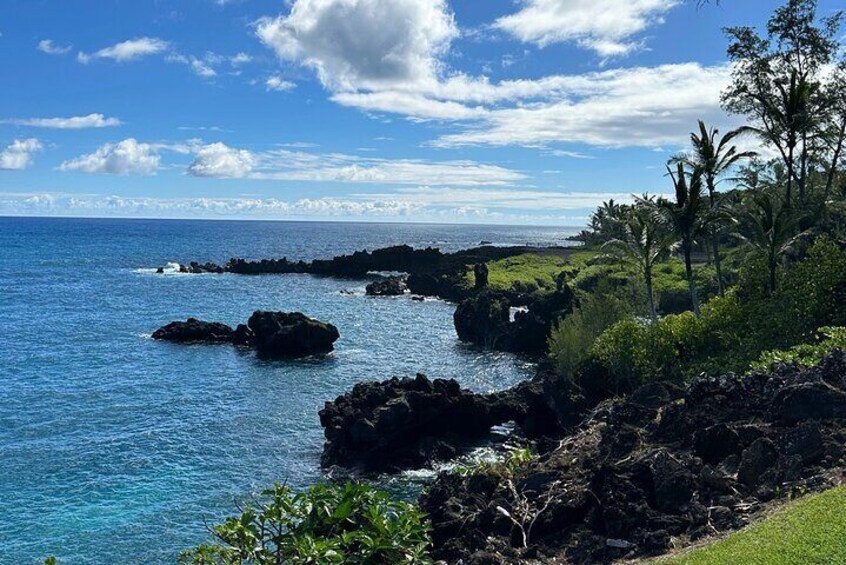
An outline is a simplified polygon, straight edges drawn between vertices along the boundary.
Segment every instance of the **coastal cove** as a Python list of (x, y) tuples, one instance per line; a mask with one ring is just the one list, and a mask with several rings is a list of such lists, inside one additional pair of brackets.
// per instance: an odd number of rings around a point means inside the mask
[[(232, 505), (277, 480), (301, 488), (321, 477), (320, 457), (323, 440), (317, 410), (359, 382), (425, 373), (431, 377), (454, 378), (470, 391), (489, 392), (505, 389), (534, 375), (534, 365), (523, 358), (458, 343), (453, 324), (454, 305), (439, 300), (413, 301), (408, 296), (375, 299), (364, 296), (365, 281), (294, 275), (256, 277), (178, 274), (155, 275), (156, 267), (179, 260), (226, 261), (229, 257), (313, 259), (400, 244), (457, 251), (487, 240), (496, 245), (561, 245), (575, 230), (555, 228), (374, 224), (0, 218), (0, 313), (12, 331), (0, 336), (3, 384), (0, 394), (0, 446), (4, 472), (0, 478), (0, 510), (11, 526), (0, 531), (0, 563), (35, 563), (49, 553), (61, 555), (62, 563), (113, 563), (116, 555), (132, 555), (136, 563), (172, 563), (179, 551), (205, 539), (204, 517), (211, 523), (230, 513)], [(300, 311), (337, 325), (342, 335), (328, 358), (270, 362), (227, 346), (180, 346), (152, 341), (149, 336), (159, 325), (193, 316), (236, 325), (257, 309)]]

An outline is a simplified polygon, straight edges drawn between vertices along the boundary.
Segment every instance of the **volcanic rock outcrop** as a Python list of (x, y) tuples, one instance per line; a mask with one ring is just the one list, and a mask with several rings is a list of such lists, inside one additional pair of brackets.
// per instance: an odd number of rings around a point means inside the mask
[(175, 321), (155, 331), (152, 336), (154, 339), (181, 343), (198, 342), (209, 343), (229, 343), (239, 346), (254, 348), (259, 355), (268, 358), (294, 358), (327, 353), (333, 351), (334, 343), (340, 336), (336, 327), (296, 312), (292, 313), (255, 311), (246, 325), (240, 324), (234, 331), (230, 326), (215, 322), (207, 322), (191, 318), (186, 321)]

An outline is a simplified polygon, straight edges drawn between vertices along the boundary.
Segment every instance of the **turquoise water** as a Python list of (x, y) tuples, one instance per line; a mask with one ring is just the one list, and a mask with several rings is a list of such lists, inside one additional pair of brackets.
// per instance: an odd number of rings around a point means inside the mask
[[(503, 388), (531, 375), (532, 366), (510, 355), (483, 352), (457, 343), (452, 325), (453, 305), (438, 301), (414, 302), (407, 298), (373, 299), (364, 296), (364, 283), (303, 276), (154, 275), (154, 268), (170, 261), (224, 261), (230, 257), (310, 259), (400, 243), (454, 250), (488, 240), (501, 244), (559, 244), (572, 229), (362, 224), (0, 218), (0, 477), (0, 564), (30, 564), (55, 554), (63, 564), (172, 564), (179, 550), (205, 540), (204, 518), (211, 521), (231, 513), (234, 504), (272, 482), (286, 480), (298, 488), (320, 477), (319, 458), (323, 438), (316, 411), (359, 381), (425, 372), (431, 376), (454, 377), (479, 392)], [(338, 325), (341, 335), (333, 356), (294, 362), (267, 362), (228, 346), (179, 346), (151, 341), (148, 334), (167, 322), (192, 316), (234, 324), (246, 320), (254, 309), (297, 310)]]

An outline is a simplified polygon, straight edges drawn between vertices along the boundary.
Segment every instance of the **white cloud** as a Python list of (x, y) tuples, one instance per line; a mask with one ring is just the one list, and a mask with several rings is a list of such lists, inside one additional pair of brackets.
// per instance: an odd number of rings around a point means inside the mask
[(193, 72), (199, 76), (205, 78), (212, 78), (217, 76), (217, 72), (206, 62), (200, 59), (192, 58), (190, 62), (190, 66)]
[(256, 159), (251, 152), (232, 148), (222, 143), (213, 143), (200, 148), (193, 163), (188, 168), (189, 173), (195, 176), (204, 177), (231, 178), (243, 178), (251, 172), (256, 163)]
[(498, 166), (470, 161), (436, 161), (401, 159), (393, 160), (341, 154), (329, 154), (325, 155), (284, 150), (274, 150), (256, 155), (259, 163), (249, 178), (270, 180), (326, 182), (373, 184), (484, 186), (498, 186), (524, 180), (526, 176), (521, 172)]
[(34, 138), (16, 139), (0, 153), (0, 169), (5, 170), (22, 170), (28, 167), (31, 163), (33, 158), (33, 154), (41, 150), (43, 146), (40, 141)]
[(252, 61), (252, 57), (246, 53), (242, 52), (238, 52), (235, 56), (230, 57), (230, 62), (233, 66), (237, 66), (249, 63)]
[(37, 46), (38, 50), (51, 55), (62, 55), (68, 53), (72, 49), (72, 45), (57, 45), (51, 39), (40, 40)]
[(445, 53), (451, 41), (458, 36), (458, 29), (444, 0), (295, 0), (289, 15), (259, 20), (257, 36), (282, 59), (296, 62), (315, 69), (324, 85), (334, 90), (351, 90), (363, 88), (383, 88), (390, 85), (419, 83), (435, 80), (440, 67), (439, 56)]
[[(457, 129), (432, 142), (438, 146), (479, 145), (509, 145), (540, 146), (563, 143), (609, 147), (675, 145), (684, 143), (693, 124), (700, 118), (723, 125), (730, 125), (719, 104), (720, 92), (730, 78), (728, 65), (705, 66), (695, 63), (613, 69), (596, 72), (494, 82), (488, 79), (451, 71), (443, 60), (458, 30), (444, 0), (399, 0), (387, 4), (378, 0), (295, 0), (289, 15), (261, 20), (256, 30), (259, 38), (283, 59), (314, 68), (335, 103), (368, 112), (396, 114), (415, 121), (428, 120), (451, 122)], [(578, 41), (607, 53), (632, 42), (637, 33), (658, 22), (679, 0), (523, 0), (520, 11), (497, 21), (499, 28), (522, 32), (526, 40), (545, 44), (555, 41)]]
[(289, 91), (295, 88), (296, 84), (290, 81), (285, 80), (278, 76), (272, 76), (266, 80), (266, 87), (268, 91), (275, 91), (282, 92)]
[(234, 178), (296, 182), (332, 182), (352, 184), (376, 184), (453, 186), (500, 186), (519, 181), (525, 180), (526, 176), (521, 172), (498, 166), (470, 161), (434, 161), (403, 159), (393, 160), (335, 153), (325, 154), (279, 149), (257, 152), (234, 148), (218, 142), (212, 144), (192, 146), (190, 150), (196, 154), (195, 161), (187, 168), (190, 174), (201, 177)]
[(109, 143), (102, 146), (93, 153), (71, 160), (63, 162), (59, 168), (63, 171), (72, 171), (90, 173), (126, 175), (151, 175), (156, 173), (159, 167), (160, 159), (157, 147), (146, 143), (140, 143), (131, 137), (116, 144)]
[(605, 57), (625, 55), (639, 45), (631, 39), (651, 26), (662, 23), (664, 14), (680, 3), (679, 0), (522, 0), (519, 12), (500, 18), (494, 23), (494, 27), (505, 31), (523, 42), (535, 43), (542, 47), (553, 43), (564, 42), (574, 42), (583, 48), (590, 49)]
[(61, 129), (73, 129), (96, 128), (114, 127), (118, 126), (122, 123), (119, 119), (111, 117), (107, 117), (99, 113), (94, 113), (84, 116), (41, 118), (19, 119), (4, 120), (3, 123), (10, 123), (16, 125), (31, 127)]
[(704, 67), (695, 63), (662, 66), (621, 69), (578, 76), (569, 90), (560, 93), (557, 99), (507, 108), (492, 109), (477, 123), (458, 133), (443, 136), (435, 143), (440, 146), (474, 145), (533, 145), (560, 142), (606, 147), (651, 147), (683, 144), (698, 119), (723, 125), (729, 120), (720, 107), (720, 94), (730, 79), (729, 66)]
[(423, 187), (384, 194), (368, 193), (339, 198), (331, 197), (282, 200), (275, 198), (179, 198), (175, 199), (71, 194), (0, 194), (0, 214), (15, 215), (65, 215), (88, 216), (208, 218), (321, 219), (390, 219), (398, 221), (424, 222), (428, 221), (549, 224), (557, 226), (584, 224), (588, 212), (600, 202), (609, 198), (625, 202), (632, 200), (629, 194), (601, 193), (575, 193), (474, 189), (436, 189)]
[(117, 62), (126, 62), (134, 60), (150, 55), (161, 53), (168, 49), (169, 43), (158, 38), (143, 37), (125, 41), (112, 46), (101, 49), (95, 53), (89, 54), (82, 52), (78, 53), (78, 60), (83, 63), (87, 63), (93, 59), (111, 59)]

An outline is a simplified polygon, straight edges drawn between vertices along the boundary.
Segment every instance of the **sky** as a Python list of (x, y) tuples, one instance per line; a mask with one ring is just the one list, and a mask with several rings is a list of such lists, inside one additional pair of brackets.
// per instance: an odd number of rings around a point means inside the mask
[[(0, 215), (35, 215), (391, 221), (565, 225), (582, 225), (593, 207), (610, 198), (625, 200), (632, 194), (669, 192), (663, 163), (682, 149), (699, 118), (724, 130), (742, 122), (720, 110), (719, 98), (729, 79), (724, 26), (762, 26), (781, 1), (729, 0), (699, 8), (694, 0), (136, 0), (2, 0), (0, 16)], [(840, 0), (819, 0), (821, 16), (843, 7)]]

